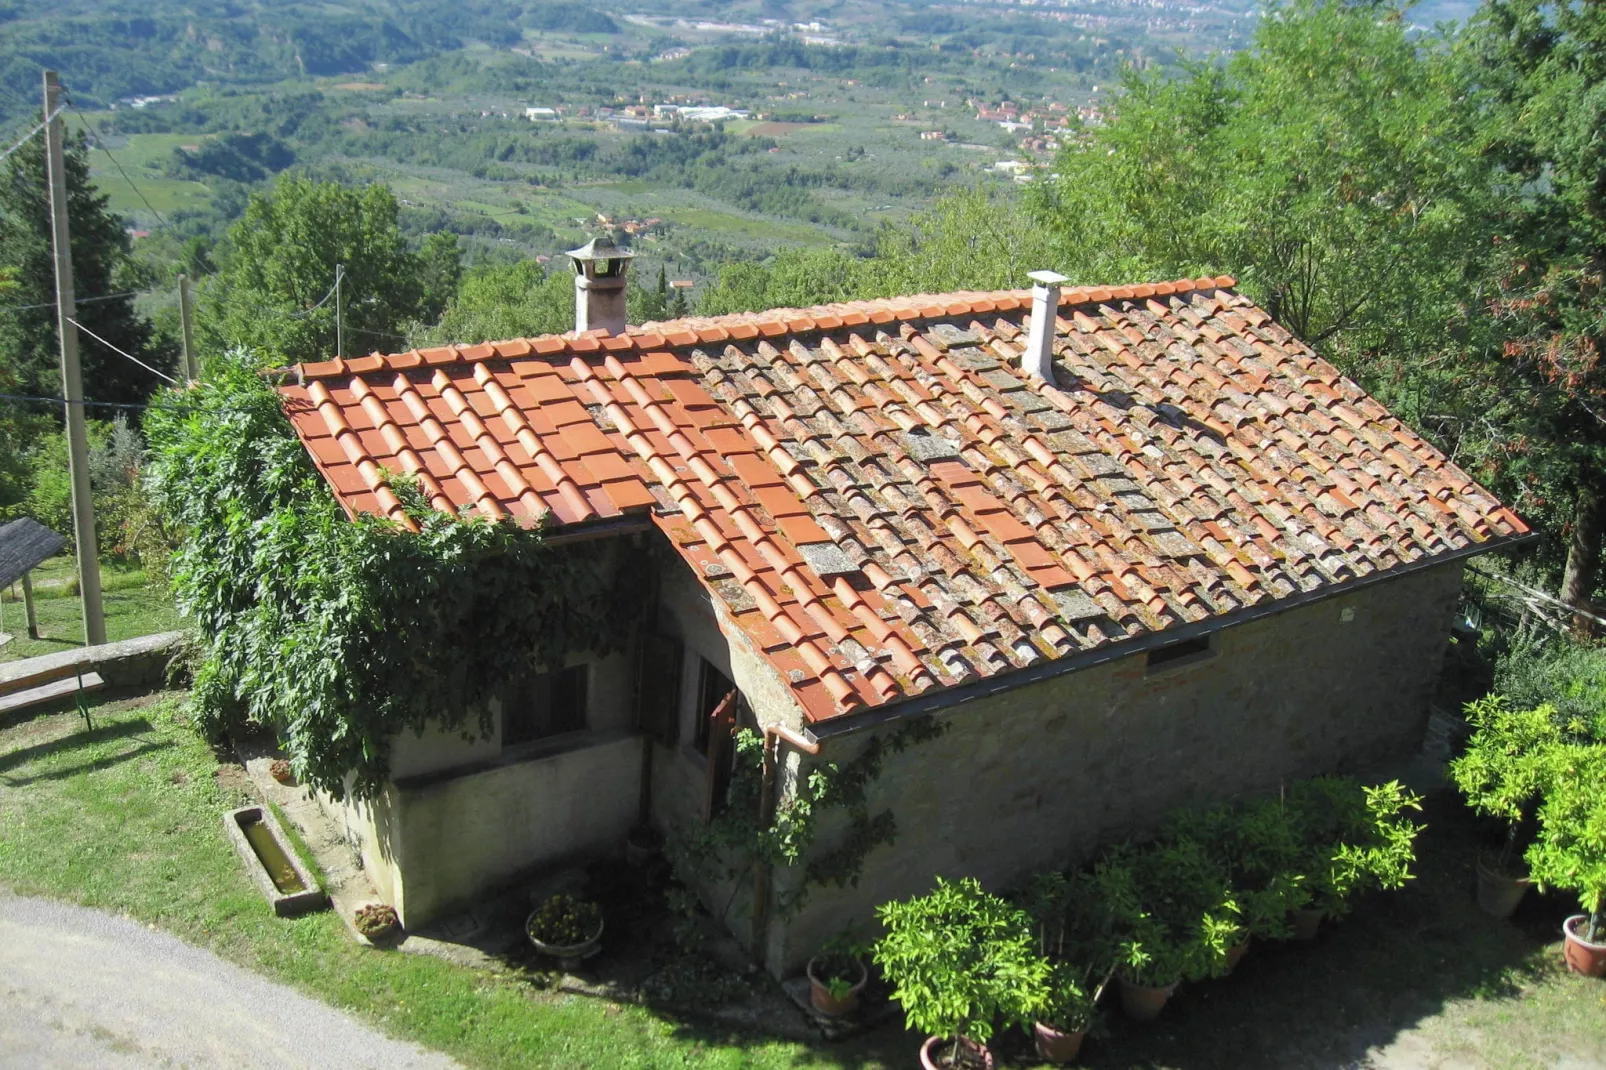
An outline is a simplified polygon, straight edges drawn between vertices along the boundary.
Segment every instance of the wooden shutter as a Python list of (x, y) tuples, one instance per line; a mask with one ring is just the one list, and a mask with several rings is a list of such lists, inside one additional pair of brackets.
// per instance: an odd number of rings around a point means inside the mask
[(638, 667), (637, 690), (637, 723), (640, 731), (666, 745), (674, 743), (678, 737), (680, 684), (683, 659), (682, 643), (674, 637), (648, 633), (642, 637)]
[(738, 692), (732, 689), (715, 707), (709, 715), (709, 739), (705, 772), (704, 818), (709, 821), (724, 806), (726, 793), (729, 787), (734, 747), (733, 737), (738, 705)]

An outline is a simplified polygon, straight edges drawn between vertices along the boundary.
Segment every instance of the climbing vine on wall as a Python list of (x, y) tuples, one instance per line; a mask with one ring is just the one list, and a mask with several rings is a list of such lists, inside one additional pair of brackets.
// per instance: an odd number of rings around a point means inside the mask
[[(808, 769), (791, 792), (778, 802), (768, 825), (759, 822), (763, 764), (763, 737), (747, 727), (737, 730), (727, 806), (708, 824), (683, 831), (676, 849), (684, 863), (705, 865), (717, 856), (727, 860), (726, 879), (734, 879), (757, 862), (784, 867), (804, 864), (804, 884), (776, 904), (782, 912), (800, 910), (810, 885), (855, 886), (867, 857), (877, 847), (894, 842), (898, 828), (892, 810), (871, 811), (867, 791), (881, 773), (885, 760), (913, 745), (940, 737), (949, 725), (926, 716), (911, 720), (889, 734), (873, 738), (859, 755), (843, 763), (827, 762)], [(847, 811), (847, 829), (835, 845), (823, 851), (812, 852), (820, 819), (835, 807)]]
[(204, 653), (194, 684), (197, 722), (214, 737), (253, 724), (276, 729), (301, 780), (338, 797), (372, 798), (388, 780), (389, 739), (399, 732), (436, 724), (448, 731), (490, 733), (488, 701), (524, 673), (578, 648), (606, 652), (627, 642), (649, 584), (639, 554), (613, 552), (596, 542), (554, 548), (536, 531), (467, 514), (454, 517), (435, 512), (407, 480), (396, 479), (396, 490), (419, 532), (376, 517), (347, 518), (291, 429), (276, 395), (242, 358), (226, 357), (211, 363), (203, 384), (167, 395), (147, 412), (145, 426), (153, 454), (148, 483), (158, 505), (183, 535), (172, 573), (179, 607), (199, 631)]

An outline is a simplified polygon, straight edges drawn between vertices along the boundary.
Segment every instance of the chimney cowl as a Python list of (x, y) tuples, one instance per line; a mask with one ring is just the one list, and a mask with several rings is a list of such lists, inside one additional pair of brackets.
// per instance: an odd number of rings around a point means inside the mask
[(1052, 359), (1061, 284), (1068, 281), (1067, 277), (1050, 270), (1031, 271), (1028, 276), (1033, 282), (1031, 315), (1027, 343), (1022, 356), (1022, 370), (1025, 374), (1052, 384), (1054, 380)]
[(623, 334), (626, 327), (626, 292), (629, 263), (634, 253), (617, 245), (608, 237), (593, 239), (584, 246), (567, 252), (573, 263), (575, 271), (575, 334), (604, 329), (609, 335)]

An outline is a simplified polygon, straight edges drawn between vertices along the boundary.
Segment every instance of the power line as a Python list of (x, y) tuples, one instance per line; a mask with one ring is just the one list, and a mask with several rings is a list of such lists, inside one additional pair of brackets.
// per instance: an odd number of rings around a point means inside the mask
[[(75, 304), (83, 304), (108, 301), (131, 296), (137, 296), (144, 291), (131, 290), (100, 296), (75, 299)], [(0, 306), (0, 312), (32, 310), (55, 307), (55, 301), (41, 303), (9, 306)]]
[(0, 154), (0, 161), (4, 160), (41, 132), (45, 130), (54, 119), (59, 116), (63, 108), (59, 107), (50, 116)]
[(174, 385), (178, 385), (178, 380), (162, 372), (97, 335), (84, 326), (75, 319), (69, 317), (68, 322), (109, 350), (127, 359)]
[(69, 91), (67, 95), (68, 105), (74, 113), (95, 136), (96, 146), (107, 156), (119, 173), (163, 228), (170, 231), (174, 230), (164, 217), (157, 211), (143, 192), (124, 169), (120, 163), (105, 144), (105, 139), (73, 102)]

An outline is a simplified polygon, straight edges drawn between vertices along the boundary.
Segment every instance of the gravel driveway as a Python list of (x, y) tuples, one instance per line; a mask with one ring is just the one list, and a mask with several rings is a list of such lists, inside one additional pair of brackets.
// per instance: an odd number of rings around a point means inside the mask
[(65, 904), (0, 894), (0, 1068), (111, 1068), (138, 1067), (319, 1068), (397, 1070), (449, 1068), (457, 1065), (443, 1056), (387, 1038), (360, 1022), (279, 984), (267, 981), (164, 933), (149, 930), (132, 921)]

